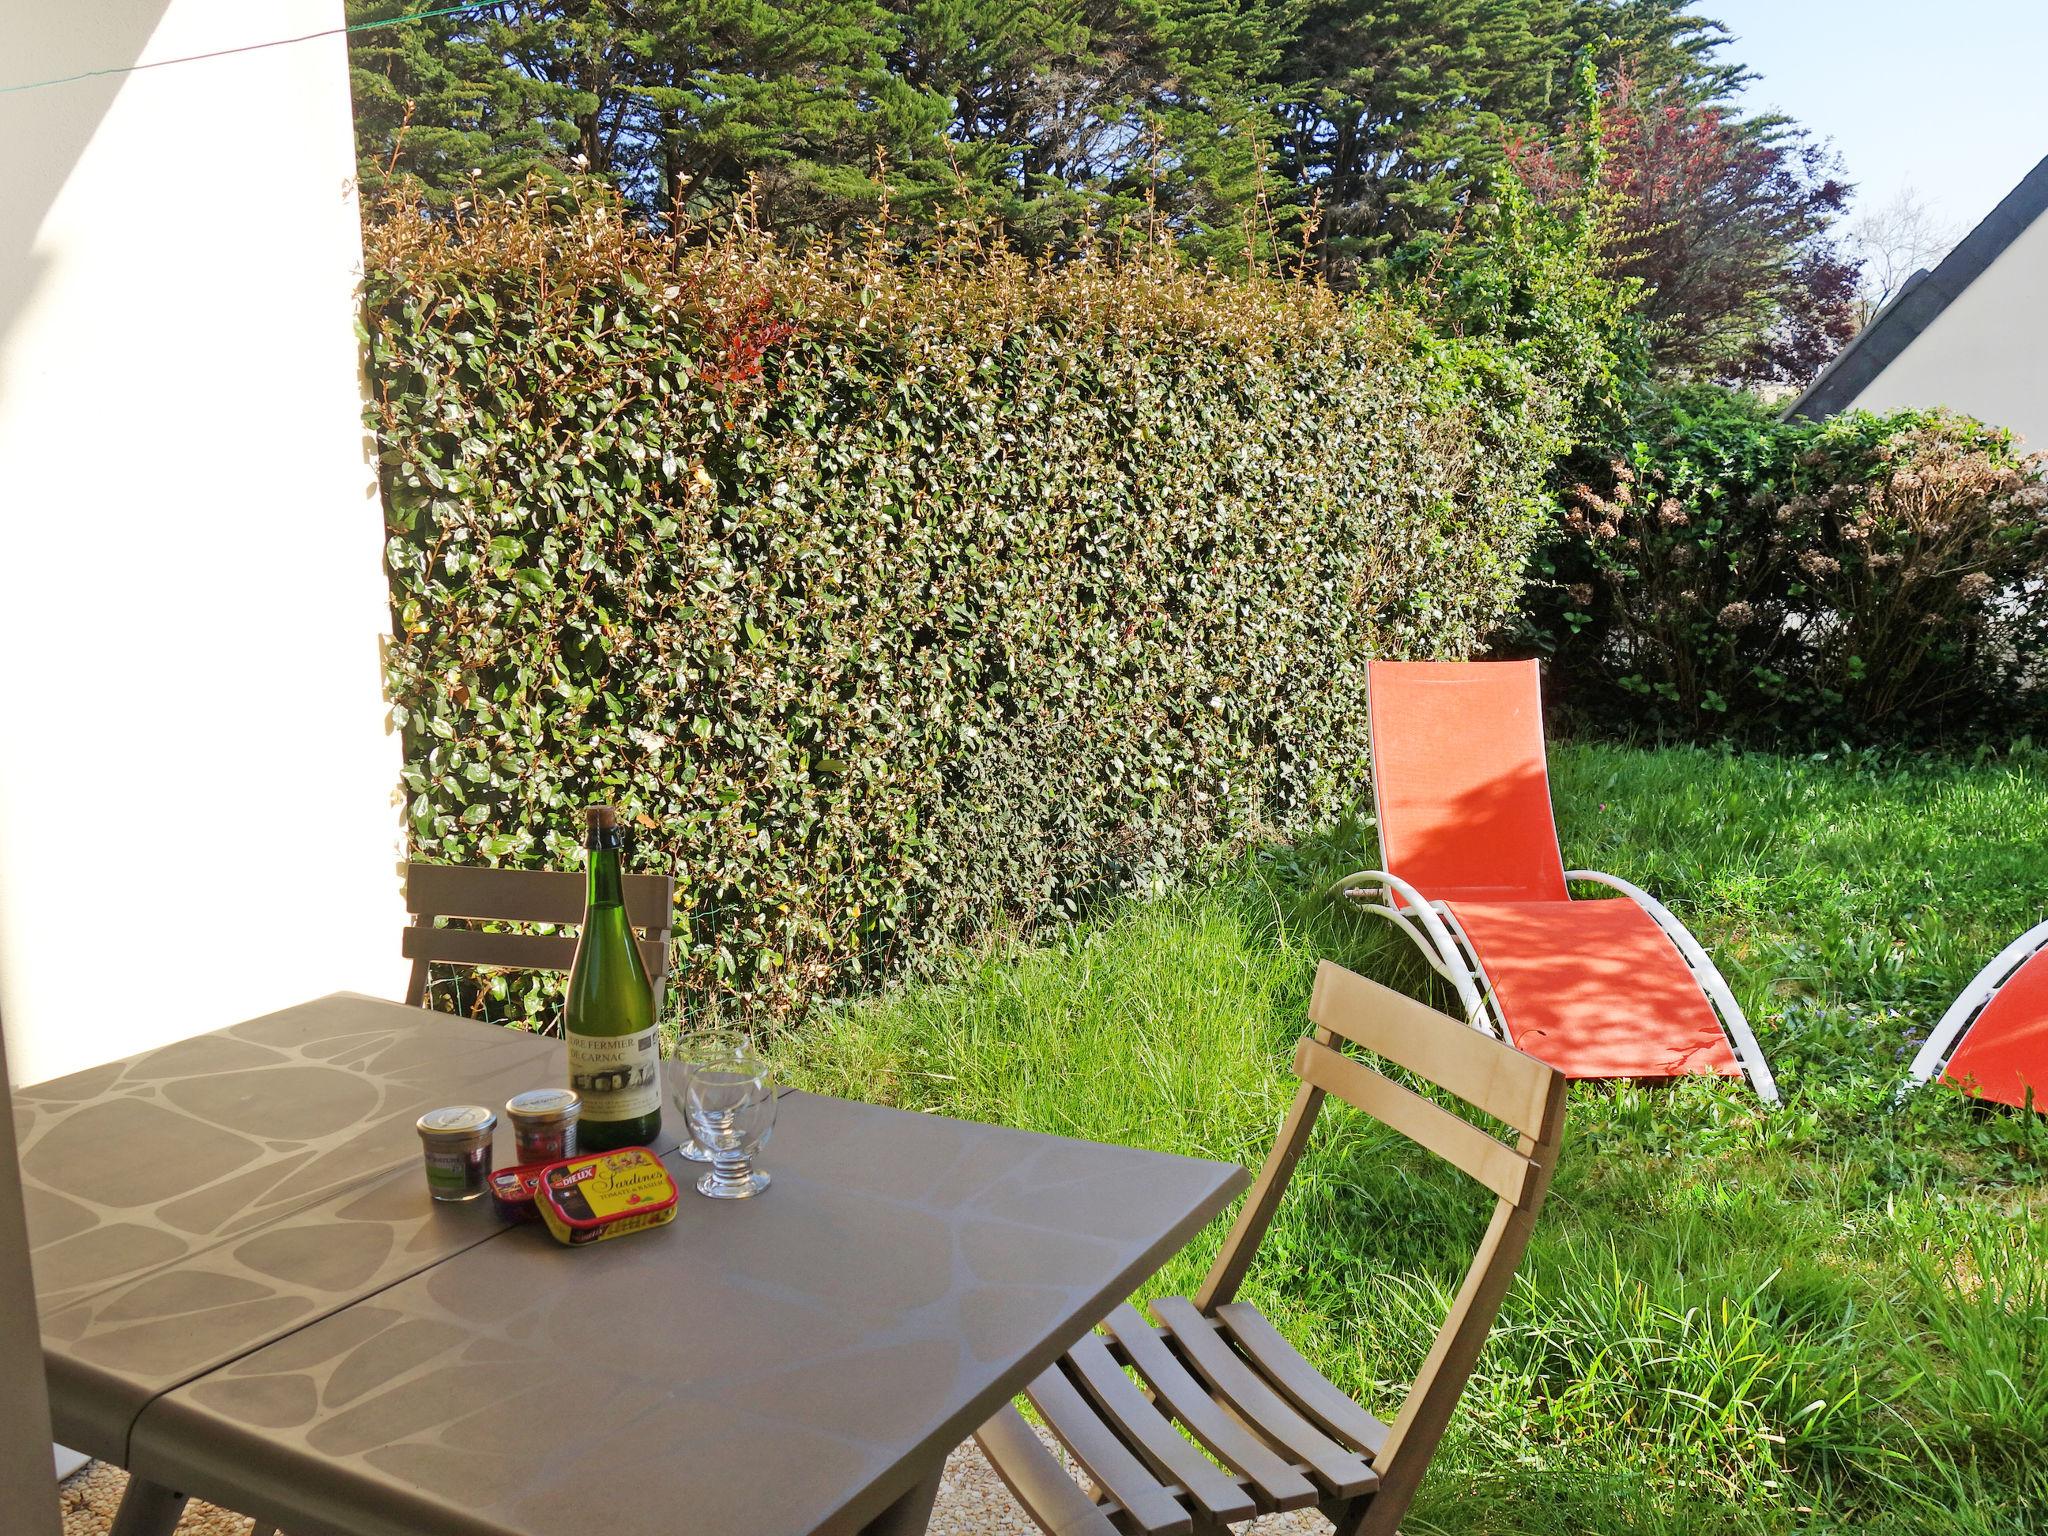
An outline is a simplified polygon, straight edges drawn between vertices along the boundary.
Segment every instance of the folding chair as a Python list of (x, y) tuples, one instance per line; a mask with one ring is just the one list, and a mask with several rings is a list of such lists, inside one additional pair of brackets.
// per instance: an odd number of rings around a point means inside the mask
[[(1551, 809), (1536, 663), (1372, 662), (1368, 674), (1372, 780), (1383, 867), (1349, 876), (1332, 889), (1398, 926), (1456, 991), (1471, 1023), (1578, 1078), (1660, 1079), (1695, 1074), (1746, 1076), (1765, 1102), (1778, 1102), (1776, 1084), (1743, 1012), (1705, 950), (1669, 909), (1626, 880), (1594, 870), (1564, 870)], [(1604, 884), (1628, 899), (1573, 900), (1569, 881)]]
[(1942, 1017), (1911, 1064), (1908, 1090), (1939, 1077), (1975, 1097), (2048, 1114), (2048, 921), (2022, 935), (1986, 965)]
[[(1492, 1326), (1550, 1183), (1563, 1133), (1564, 1075), (1416, 1002), (1325, 961), (1318, 971), (1309, 1011), (1314, 1030), (1297, 1047), (1293, 1069), (1301, 1081), (1288, 1116), (1220, 1254), (1195, 1298), (1155, 1300), (1149, 1322), (1127, 1303), (1027, 1387), (1026, 1396), (1096, 1489), (1086, 1494), (1010, 1404), (975, 1435), (987, 1457), (1033, 1519), (1053, 1536), (1210, 1536), (1257, 1514), (1317, 1505), (1343, 1536), (1393, 1532), (1405, 1514)], [(1328, 1095), (1335, 1095), (1463, 1171), (1495, 1195), (1492, 1218), (1435, 1342), (1390, 1426), (1322, 1377), (1253, 1307), (1234, 1299)], [(1514, 1134), (1510, 1144), (1346, 1053), (1346, 1045), (1360, 1046), (1502, 1123)]]
[[(413, 961), (405, 1002), (411, 1006), (423, 1006), (432, 964), (504, 967), (531, 970), (567, 970), (573, 961), (576, 939), (560, 934), (541, 935), (436, 925), (443, 920), (575, 926), (583, 922), (586, 880), (581, 873), (408, 863), (405, 878), (406, 903), (413, 920), (402, 932), (402, 954)], [(630, 922), (635, 927), (657, 1001), (665, 990), (673, 915), (673, 878), (666, 875), (629, 874), (622, 877), (622, 893)]]

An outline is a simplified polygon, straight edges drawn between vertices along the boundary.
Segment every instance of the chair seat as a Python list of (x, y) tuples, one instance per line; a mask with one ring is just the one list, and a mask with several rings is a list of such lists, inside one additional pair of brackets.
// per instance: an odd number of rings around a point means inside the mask
[(1696, 1074), (1739, 1077), (1742, 1071), (1717, 1017), (1683, 956), (1647, 912), (1629, 899), (1594, 899), (1528, 903), (1446, 903), (1491, 982), (1513, 1045), (1574, 1078), (1664, 1078)]
[(2030, 1091), (2034, 1109), (2048, 1111), (2048, 949), (2035, 954), (2001, 985), (1956, 1046), (1943, 1073), (1944, 1080), (1978, 1097), (2020, 1108), (2027, 1108)]
[(1379, 1481), (1368, 1460), (1386, 1441), (1387, 1427), (1329, 1383), (1250, 1306), (1233, 1302), (1206, 1318), (1186, 1299), (1153, 1302), (1154, 1325), (1126, 1304), (1026, 1388), (1026, 1396), (1097, 1489), (1099, 1502), (1089, 1500), (1012, 1407), (1007, 1407), (976, 1435), (993, 1466), (1035, 1519), (1059, 1536), (1178, 1536), (1270, 1512), (1370, 1494)]

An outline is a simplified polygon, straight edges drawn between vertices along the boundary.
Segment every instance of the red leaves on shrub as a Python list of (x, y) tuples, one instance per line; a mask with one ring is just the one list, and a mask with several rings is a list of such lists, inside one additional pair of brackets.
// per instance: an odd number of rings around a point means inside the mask
[(762, 378), (764, 359), (795, 335), (795, 323), (776, 314), (773, 296), (765, 288), (739, 305), (734, 313), (715, 316), (706, 334), (706, 354), (698, 369), (699, 380), (723, 390), (753, 384)]

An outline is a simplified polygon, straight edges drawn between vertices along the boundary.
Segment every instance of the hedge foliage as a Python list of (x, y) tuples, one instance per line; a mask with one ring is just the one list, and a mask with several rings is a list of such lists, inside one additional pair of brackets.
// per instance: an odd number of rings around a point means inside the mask
[(2048, 725), (2048, 460), (2022, 457), (2010, 433), (1948, 412), (1852, 413), (1826, 422), (1782, 421), (1748, 395), (1697, 387), (1660, 399), (1638, 419), (1628, 447), (1585, 469), (1538, 554), (1527, 619), (1551, 661), (1555, 687), (1581, 715), (1635, 730), (1648, 725), (1683, 736), (1785, 741), (1921, 742), (1975, 738), (2004, 743)]
[(898, 967), (924, 943), (1073, 912), (1095, 897), (1172, 877), (1210, 846), (1256, 827), (1295, 827), (1356, 801), (1366, 765), (1361, 669), (1370, 654), (1467, 655), (1513, 604), (1564, 416), (1553, 393), (1503, 346), (1436, 337), (1412, 316), (1275, 279), (1226, 280), (1144, 253), (1040, 267), (994, 250), (790, 255), (739, 234), (694, 242), (653, 235), (604, 206), (553, 204), (538, 196), (479, 206), (454, 223), (395, 213), (368, 231), (368, 324), (394, 624), (387, 671), (418, 858), (572, 868), (580, 804), (615, 799), (640, 831), (637, 862), (678, 876), (678, 978), (686, 1004), (784, 1008)]

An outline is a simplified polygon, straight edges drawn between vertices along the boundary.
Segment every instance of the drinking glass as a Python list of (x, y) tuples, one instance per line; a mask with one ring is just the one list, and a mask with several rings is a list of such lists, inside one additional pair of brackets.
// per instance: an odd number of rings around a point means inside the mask
[(669, 1088), (672, 1103), (682, 1122), (682, 1129), (678, 1138), (680, 1156), (686, 1160), (702, 1164), (710, 1164), (712, 1153), (696, 1139), (689, 1106), (688, 1085), (697, 1068), (708, 1061), (715, 1064), (728, 1053), (700, 1039), (681, 1037), (676, 1042), (670, 1065)]
[(752, 1161), (772, 1131), (776, 1112), (776, 1089), (769, 1067), (745, 1044), (720, 1048), (696, 1059), (687, 1073), (685, 1090), (689, 1126), (697, 1141), (709, 1150), (712, 1165), (695, 1186), (700, 1193), (713, 1198), (732, 1199), (753, 1197), (769, 1185), (769, 1174), (755, 1169)]

